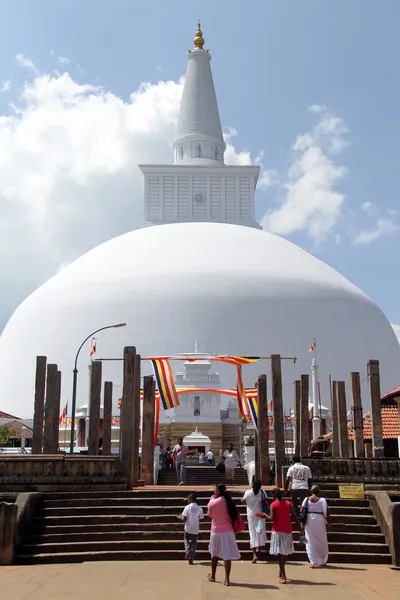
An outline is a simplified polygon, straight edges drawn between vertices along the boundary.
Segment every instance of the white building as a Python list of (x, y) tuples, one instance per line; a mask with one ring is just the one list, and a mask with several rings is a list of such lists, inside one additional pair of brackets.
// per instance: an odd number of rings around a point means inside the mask
[[(284, 400), (287, 406), (293, 402), (292, 382), (303, 373), (310, 373), (309, 346), (315, 336), (318, 344), (319, 379), (323, 404), (329, 403), (328, 377), (349, 381), (349, 371), (361, 371), (363, 380), (368, 359), (379, 359), (381, 366), (381, 384), (383, 393), (399, 384), (400, 348), (391, 326), (379, 308), (360, 290), (336, 271), (296, 245), (262, 230), (255, 220), (254, 197), (259, 170), (258, 166), (228, 166), (224, 164), (224, 143), (210, 65), (211, 55), (203, 49), (204, 40), (198, 31), (193, 50), (189, 53), (177, 135), (173, 148), (171, 165), (140, 165), (144, 176), (145, 226), (100, 245), (65, 268), (30, 295), (15, 311), (0, 338), (0, 382), (2, 409), (28, 417), (33, 411), (35, 356), (44, 354), (62, 370), (62, 404), (71, 397), (73, 363), (76, 351), (83, 339), (97, 328), (122, 321), (129, 325), (124, 328), (106, 331), (98, 336), (98, 357), (122, 357), (123, 345), (135, 345), (142, 356), (169, 355), (190, 351), (197, 339), (205, 352), (258, 356), (278, 353), (287, 357), (297, 356), (297, 363), (283, 361)], [(219, 426), (228, 401), (199, 393), (202, 433), (212, 437), (204, 428), (207, 419)], [(87, 355), (83, 351), (79, 361), (78, 406), (85, 404), (88, 396)], [(184, 419), (197, 423), (192, 413), (194, 398), (187, 397), (171, 421), (184, 426)], [(121, 386), (123, 369), (120, 362), (104, 362), (103, 378)], [(245, 386), (253, 386), (258, 373), (270, 371), (267, 360), (243, 368)], [(219, 370), (223, 387), (235, 387), (235, 368), (229, 365), (220, 365)], [(208, 376), (205, 364), (194, 367), (199, 379)], [(151, 373), (150, 363), (142, 362), (143, 374)], [(364, 407), (368, 403), (364, 381)], [(120, 394), (116, 387), (115, 408)], [(184, 434), (194, 431), (188, 424)], [(177, 371), (183, 368), (174, 362)]]

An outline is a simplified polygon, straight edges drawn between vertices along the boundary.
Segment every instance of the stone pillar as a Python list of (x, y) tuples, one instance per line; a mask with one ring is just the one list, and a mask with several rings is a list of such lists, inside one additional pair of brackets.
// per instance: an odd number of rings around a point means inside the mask
[(367, 373), (368, 371), (370, 394), (372, 428), (372, 442), (373, 458), (379, 458), (384, 457), (384, 453), (382, 427), (382, 414), (381, 412), (382, 408), (380, 386), (379, 360), (369, 360)]
[(257, 432), (255, 436), (255, 469), (254, 473), (255, 477), (257, 480), (261, 480), (260, 458), (259, 449), (259, 433)]
[(155, 416), (155, 382), (152, 376), (144, 376), (143, 393), (144, 391), (142, 418), (142, 445), (141, 468), (141, 479), (148, 485), (153, 485), (154, 459), (154, 438)]
[(99, 438), (100, 416), (101, 395), (102, 379), (102, 363), (99, 361), (93, 361), (91, 368), (90, 391), (89, 420), (88, 449), (88, 455), (93, 456), (97, 456), (99, 453)]
[(259, 470), (257, 474), (257, 459), (256, 462), (256, 473), (264, 485), (269, 485), (270, 481), (269, 443), (268, 430), (268, 416), (267, 393), (267, 379), (265, 374), (261, 374), (258, 378), (257, 384), (258, 396), (258, 461)]
[(133, 488), (138, 485), (140, 473), (140, 464), (139, 455), (141, 428), (141, 402), (140, 398), (141, 386), (141, 357), (138, 353), (135, 357), (134, 387), (134, 412), (133, 416), (134, 420), (134, 434), (133, 457)]
[(349, 453), (348, 426), (347, 419), (347, 408), (345, 386), (345, 381), (335, 381), (336, 387), (337, 409), (338, 426), (339, 458), (349, 458)]
[(36, 363), (35, 393), (34, 406), (34, 415), (32, 441), (32, 454), (41, 454), (43, 445), (43, 432), (44, 410), (45, 389), (46, 379), (46, 373), (47, 357), (43, 356), (36, 356)]
[(103, 434), (102, 455), (112, 455), (111, 448), (112, 422), (112, 403), (113, 387), (113, 383), (107, 380), (104, 384), (103, 416)]
[(295, 397), (294, 407), (295, 423), (295, 433), (294, 454), (300, 457), (300, 425), (301, 421), (300, 414), (300, 380), (296, 380), (294, 383)]
[(355, 458), (365, 458), (363, 423), (363, 413), (361, 397), (360, 374), (361, 373), (355, 372), (350, 373), (351, 379), (351, 386), (352, 402), (353, 418), (354, 440), (354, 452)]
[(45, 413), (44, 435), (43, 444), (43, 454), (54, 454), (59, 452), (59, 427), (60, 405), (60, 395), (61, 375), (56, 364), (48, 364), (47, 369), (46, 394)]
[(331, 407), (332, 415), (332, 458), (338, 458), (339, 456), (338, 420), (337, 401), (337, 390), (336, 381), (331, 382), (332, 403)]
[(133, 486), (133, 457), (134, 435), (134, 424), (133, 417), (135, 400), (134, 385), (134, 381), (135, 361), (136, 351), (135, 347), (124, 347), (123, 372), (123, 388), (121, 412), (120, 435), (120, 457), (127, 479), (127, 489), (130, 490)]
[(0, 502), (0, 565), (11, 565), (13, 562), (16, 543), (16, 532), (18, 508), (16, 504)]
[(281, 356), (273, 354), (271, 357), (271, 367), (272, 389), (273, 406), (274, 428), (275, 469), (275, 485), (278, 487), (282, 487), (283, 483), (282, 478), (282, 469), (285, 464), (285, 440), (284, 417), (283, 407), (282, 386), (281, 361)]
[(302, 458), (308, 457), (308, 451), (310, 442), (309, 437), (309, 375), (301, 375), (300, 388), (300, 454)]

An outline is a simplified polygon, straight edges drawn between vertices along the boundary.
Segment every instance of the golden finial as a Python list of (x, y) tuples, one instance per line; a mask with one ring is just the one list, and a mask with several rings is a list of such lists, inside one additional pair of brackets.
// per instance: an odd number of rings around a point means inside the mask
[(200, 21), (199, 20), (197, 29), (196, 34), (194, 41), (194, 46), (199, 49), (203, 49), (204, 44), (205, 42), (202, 36), (203, 36), (201, 29)]

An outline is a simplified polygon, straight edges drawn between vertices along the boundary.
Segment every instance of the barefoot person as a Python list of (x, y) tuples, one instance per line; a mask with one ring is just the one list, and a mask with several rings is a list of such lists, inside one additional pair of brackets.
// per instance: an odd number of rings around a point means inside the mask
[(266, 513), (268, 510), (268, 504), (267, 497), (262, 487), (261, 481), (257, 480), (253, 476), (252, 489), (246, 491), (243, 497), (242, 501), (247, 507), (247, 519), (250, 536), (250, 546), (253, 552), (253, 558), (252, 563), (257, 564), (257, 554), (260, 548), (264, 547), (266, 543), (266, 535), (265, 520), (260, 521), (259, 517), (256, 517), (256, 513)]
[(311, 489), (311, 496), (303, 501), (302, 512), (307, 511), (307, 516), (305, 526), (304, 525), (306, 540), (306, 549), (311, 568), (319, 568), (325, 566), (328, 560), (329, 552), (327, 534), (327, 524), (330, 528), (330, 517), (326, 499), (320, 496), (320, 489), (318, 485), (314, 485)]
[[(272, 521), (272, 530), (270, 548), (269, 554), (278, 556), (279, 566), (279, 582), (283, 584), (287, 583), (285, 568), (287, 556), (294, 553), (292, 529), (292, 518), (296, 523), (300, 529), (300, 523), (297, 518), (295, 509), (290, 501), (283, 499), (283, 492), (279, 489), (273, 489), (274, 502), (270, 504), (270, 515), (269, 517)], [(268, 518), (265, 513), (258, 513), (257, 516)]]
[(227, 483), (233, 483), (235, 478), (235, 472), (237, 465), (239, 461), (239, 457), (237, 453), (234, 449), (232, 443), (230, 443), (227, 450), (224, 452), (223, 457), (225, 467), (226, 479)]
[(212, 523), (209, 548), (211, 556), (211, 572), (208, 576), (209, 581), (214, 582), (219, 559), (224, 560), (225, 576), (224, 585), (229, 586), (230, 584), (231, 560), (240, 560), (240, 554), (237, 545), (233, 524), (238, 517), (238, 511), (231, 497), (224, 484), (219, 484), (216, 488), (213, 496), (208, 505), (208, 516), (212, 519)]

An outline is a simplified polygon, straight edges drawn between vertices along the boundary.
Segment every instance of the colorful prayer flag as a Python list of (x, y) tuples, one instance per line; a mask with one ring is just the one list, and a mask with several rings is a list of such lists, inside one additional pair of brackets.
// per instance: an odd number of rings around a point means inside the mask
[(258, 394), (257, 396), (251, 395), (252, 396), (248, 396), (248, 403), (250, 410), (251, 418), (255, 428), (258, 433)]
[(60, 426), (62, 422), (66, 417), (67, 416), (68, 402), (67, 402), (59, 418), (59, 424)]
[(95, 340), (92, 344), (90, 352), (90, 356), (93, 356), (96, 352), (96, 342)]
[(241, 365), (236, 364), (237, 376), (237, 395), (240, 413), (242, 418), (248, 418), (250, 415), (250, 410), (246, 394), (244, 387), (242, 378)]
[(151, 360), (153, 367), (154, 373), (161, 399), (164, 409), (169, 409), (180, 405), (177, 392), (175, 386), (174, 380), (171, 367), (167, 359), (153, 359)]
[(316, 347), (315, 339), (314, 341), (310, 348), (308, 352), (312, 352), (315, 351)]

